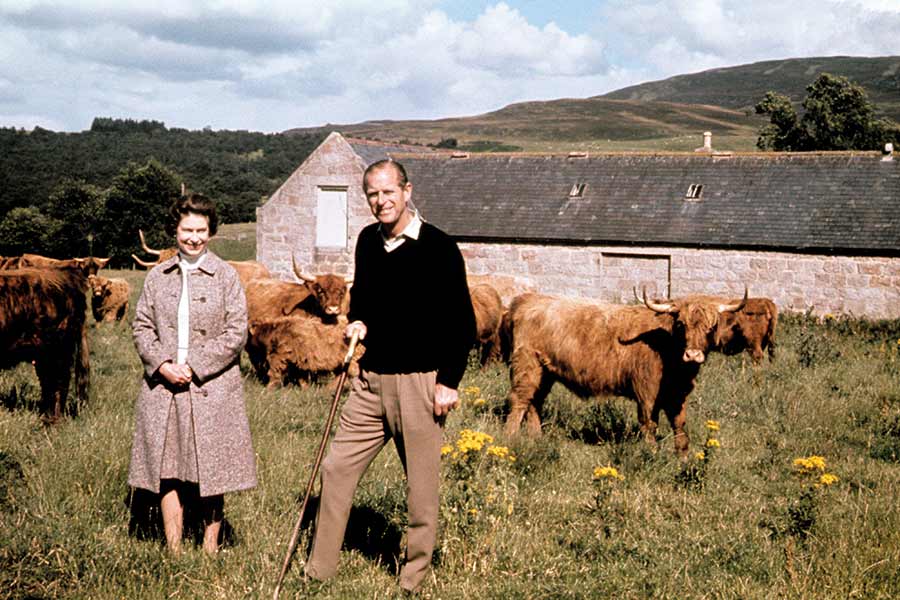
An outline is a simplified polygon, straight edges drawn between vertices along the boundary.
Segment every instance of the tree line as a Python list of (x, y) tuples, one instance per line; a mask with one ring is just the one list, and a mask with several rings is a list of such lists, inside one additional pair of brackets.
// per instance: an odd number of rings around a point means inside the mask
[(183, 183), (192, 191), (201, 192), (216, 200), (222, 223), (255, 221), (255, 209), (270, 196), (322, 141), (323, 135), (269, 134), (254, 132), (169, 129), (161, 122), (97, 117), (88, 132), (59, 133), (37, 127), (31, 131), (0, 127), (0, 255), (8, 256), (31, 252), (57, 257), (86, 256), (111, 256), (116, 267), (130, 263), (130, 254), (139, 248), (136, 229), (143, 228), (151, 245), (168, 246), (171, 240), (159, 239), (165, 211)]
[(900, 143), (900, 124), (889, 119), (877, 116), (877, 107), (870, 101), (864, 88), (850, 81), (845, 77), (823, 73), (806, 88), (807, 94), (801, 105), (803, 110), (802, 117), (788, 96), (770, 90), (755, 107), (756, 114), (769, 115), (770, 123), (761, 129), (757, 145), (762, 150), (791, 151), (882, 150), (886, 143)]

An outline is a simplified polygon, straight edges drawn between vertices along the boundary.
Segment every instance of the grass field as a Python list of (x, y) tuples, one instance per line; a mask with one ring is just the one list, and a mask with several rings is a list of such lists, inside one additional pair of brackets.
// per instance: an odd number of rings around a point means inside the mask
[[(670, 598), (675, 599), (900, 598), (900, 324), (790, 316), (781, 319), (777, 360), (755, 368), (743, 357), (711, 355), (688, 402), (692, 460), (684, 464), (674, 457), (666, 424), (656, 454), (636, 437), (635, 403), (620, 398), (605, 402), (581, 400), (556, 387), (545, 405), (545, 434), (539, 439), (505, 439), (501, 432), (508, 381), (504, 368), (468, 369), (462, 386), (463, 406), (448, 419), (442, 488), (441, 524), (433, 578), (426, 583), (426, 598)], [(193, 546), (177, 558), (168, 555), (158, 539), (130, 535), (126, 477), (141, 368), (126, 324), (91, 328), (92, 392), (80, 415), (46, 431), (35, 412), (39, 391), (30, 364), (0, 372), (0, 594), (1, 598), (270, 598), (332, 395), (325, 385), (266, 390), (244, 364), (246, 396), (261, 482), (254, 491), (226, 496), (226, 515), (233, 530), (228, 547), (212, 559)], [(283, 597), (395, 598), (395, 570), (406, 520), (403, 472), (391, 447), (374, 461), (358, 492), (339, 577), (325, 584), (306, 584), (301, 577), (302, 550), (287, 577)], [(110, 274), (130, 279), (135, 300), (144, 273), (124, 270)]]

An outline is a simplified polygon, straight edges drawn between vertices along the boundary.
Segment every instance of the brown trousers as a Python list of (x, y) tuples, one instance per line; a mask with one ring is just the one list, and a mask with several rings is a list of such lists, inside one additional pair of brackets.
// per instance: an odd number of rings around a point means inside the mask
[(439, 506), (440, 452), (442, 441), (442, 425), (433, 414), (436, 372), (386, 375), (365, 371), (352, 380), (351, 392), (341, 412), (339, 426), (322, 466), (321, 477), (322, 489), (312, 548), (305, 570), (314, 579), (327, 579), (335, 574), (355, 490), (363, 473), (389, 439), (393, 438), (407, 477), (408, 525), (406, 557), (400, 572), (400, 586), (408, 591), (417, 589), (429, 571), (437, 530)]

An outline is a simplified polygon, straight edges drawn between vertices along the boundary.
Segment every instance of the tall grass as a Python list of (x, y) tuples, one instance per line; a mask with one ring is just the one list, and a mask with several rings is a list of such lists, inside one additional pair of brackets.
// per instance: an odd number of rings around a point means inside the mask
[[(688, 402), (692, 454), (705, 448), (707, 420), (717, 421), (720, 447), (707, 454), (700, 469), (695, 456), (686, 465), (673, 456), (668, 426), (662, 425), (660, 450), (654, 454), (636, 435), (635, 403), (626, 400), (584, 401), (556, 387), (545, 405), (545, 434), (539, 439), (504, 439), (502, 428), (509, 380), (499, 365), (481, 371), (472, 363), (463, 382), (464, 405), (447, 419), (446, 442), (453, 446), (465, 429), (493, 436), (493, 445), (506, 448), (516, 460), (491, 461), (486, 446), (468, 455), (445, 456), (441, 526), (433, 574), (424, 591), (432, 598), (900, 598), (900, 386), (898, 382), (900, 322), (876, 323), (845, 319), (822, 322), (800, 314), (781, 319), (777, 359), (754, 368), (746, 358), (711, 355)], [(244, 363), (246, 396), (261, 482), (256, 490), (226, 496), (226, 516), (234, 531), (221, 554), (211, 558), (192, 545), (179, 557), (168, 556), (159, 539), (130, 536), (126, 477), (140, 369), (127, 324), (91, 328), (92, 393), (80, 415), (46, 431), (36, 415), (39, 388), (29, 364), (0, 373), (0, 465), (0, 598), (257, 598), (271, 595), (332, 395), (325, 386), (265, 390)], [(358, 490), (339, 576), (320, 585), (302, 581), (303, 545), (285, 582), (285, 597), (390, 598), (396, 595), (395, 571), (406, 523), (403, 470), (391, 447), (378, 455)], [(821, 455), (838, 482), (819, 487), (797, 475), (794, 458)], [(612, 466), (623, 478), (595, 480), (595, 467)], [(134, 284), (135, 300), (143, 275), (139, 272), (120, 272)]]

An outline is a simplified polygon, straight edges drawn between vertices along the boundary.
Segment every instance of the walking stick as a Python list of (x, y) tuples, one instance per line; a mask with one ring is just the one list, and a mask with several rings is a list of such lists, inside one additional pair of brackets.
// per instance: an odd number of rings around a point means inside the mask
[(298, 544), (302, 522), (321, 463), (331, 430), (336, 411), (343, 389), (349, 364), (353, 357), (359, 336), (359, 330), (356, 329), (351, 338), (347, 354), (344, 358), (335, 393), (315, 460), (307, 485), (305, 494), (284, 561), (276, 585), (273, 598), (278, 599), (282, 584)]

